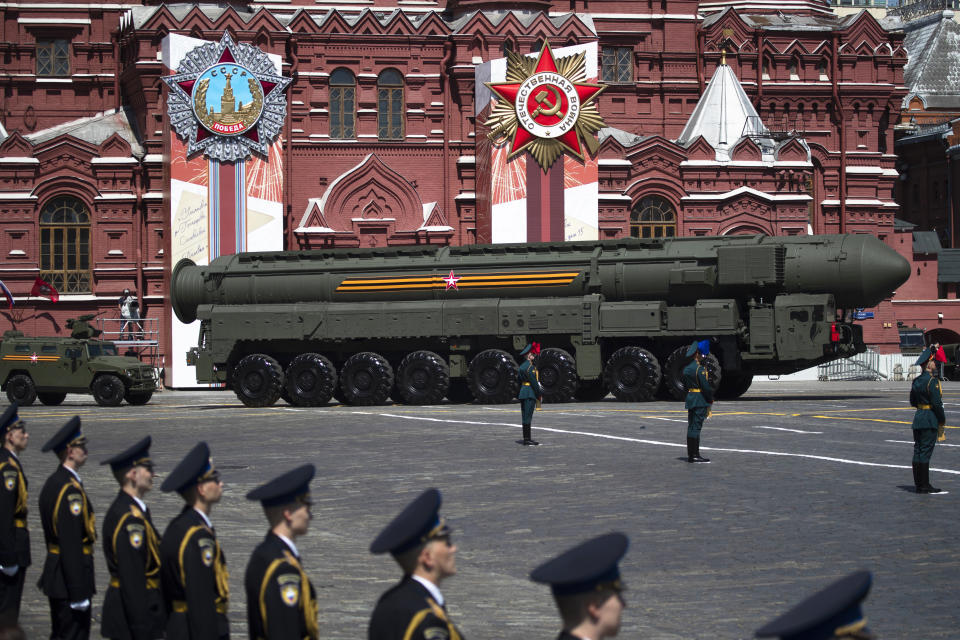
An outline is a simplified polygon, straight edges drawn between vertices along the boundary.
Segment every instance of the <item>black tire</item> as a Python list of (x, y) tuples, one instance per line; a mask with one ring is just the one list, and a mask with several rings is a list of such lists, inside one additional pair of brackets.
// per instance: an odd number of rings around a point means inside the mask
[(468, 383), (465, 378), (454, 378), (450, 380), (446, 396), (449, 402), (457, 404), (472, 403), (474, 399)]
[(609, 394), (609, 390), (602, 376), (593, 380), (580, 380), (576, 396), (577, 400), (581, 402), (597, 402), (601, 401)]
[(431, 351), (421, 350), (406, 355), (398, 368), (396, 383), (398, 399), (405, 404), (416, 405), (428, 405), (440, 403), (447, 393), (450, 383), (449, 368), (446, 362), (437, 354)]
[(754, 377), (750, 374), (737, 371), (725, 371), (716, 390), (716, 398), (722, 400), (732, 400), (740, 397), (748, 390), (751, 385)]
[(394, 375), (392, 367), (384, 357), (376, 353), (370, 352), (359, 352), (349, 357), (341, 368), (340, 377), (340, 388), (343, 395), (342, 399), (348, 404), (363, 406), (381, 405), (386, 403), (392, 390), (394, 382)]
[(650, 352), (642, 348), (633, 346), (627, 346), (619, 349), (610, 357), (603, 371), (603, 378), (608, 390), (620, 401), (635, 402), (645, 402), (653, 400), (661, 382), (661, 369), (656, 357)]
[(37, 396), (41, 403), (47, 406), (58, 406), (64, 401), (67, 394), (66, 393), (46, 392), (38, 392)]
[(558, 348), (547, 348), (542, 351), (536, 361), (540, 384), (543, 395), (543, 401), (549, 403), (567, 403), (575, 401), (579, 382), (576, 370), (576, 362), (569, 352)]
[(136, 392), (132, 391), (128, 391), (125, 396), (125, 400), (131, 405), (138, 406), (144, 405), (148, 403), (152, 397), (154, 391), (140, 391)]
[(476, 355), (469, 364), (467, 377), (469, 388), (476, 402), (482, 404), (503, 404), (508, 403), (515, 399), (519, 390), (518, 365), (510, 354), (502, 350), (496, 349), (488, 349)]
[(296, 406), (309, 407), (326, 405), (332, 397), (337, 385), (337, 377), (336, 370), (331, 361), (322, 355), (315, 353), (304, 353), (295, 357), (287, 368), (285, 374), (285, 400)]
[(95, 378), (91, 385), (91, 392), (96, 402), (99, 406), (110, 407), (115, 407), (121, 404), (126, 394), (126, 388), (123, 382), (118, 376), (111, 374), (103, 374)]
[(272, 405), (279, 399), (283, 386), (284, 378), (282, 368), (276, 359), (264, 354), (251, 354), (242, 358), (233, 368), (231, 372), (230, 386), (243, 404), (248, 407), (264, 407)]
[[(675, 349), (668, 357), (663, 368), (663, 379), (660, 390), (663, 397), (667, 399), (678, 400), (684, 400), (686, 396), (686, 386), (683, 380), (682, 370), (692, 360), (692, 356), (686, 356), (686, 346)], [(713, 354), (704, 357), (704, 362), (708, 372), (708, 379), (713, 389), (717, 389), (722, 378), (719, 362)]]
[(37, 393), (33, 382), (29, 375), (23, 374), (18, 374), (13, 376), (8, 380), (6, 388), (6, 395), (11, 403), (15, 402), (21, 406), (28, 406), (34, 403), (37, 398)]

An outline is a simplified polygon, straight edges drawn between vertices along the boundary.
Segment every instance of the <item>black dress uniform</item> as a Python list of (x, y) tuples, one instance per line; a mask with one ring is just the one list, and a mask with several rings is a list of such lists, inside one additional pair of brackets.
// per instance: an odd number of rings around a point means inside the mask
[[(16, 454), (0, 444), (0, 480), (4, 484), (0, 490), (0, 568), (11, 570), (16, 566), (16, 572), (9, 576), (6, 572), (0, 572), (0, 628), (16, 626), (18, 619), (26, 571), (31, 562), (29, 535), (27, 527), (27, 511), (28, 483), (19, 459)], [(0, 440), (4, 439), (8, 431), (26, 426), (18, 417), (18, 404), (12, 403), (0, 418)]]
[(850, 639), (867, 640), (874, 637), (866, 627), (867, 622), (860, 607), (871, 586), (872, 577), (869, 571), (858, 571), (839, 580), (805, 600), (787, 612), (756, 631), (756, 638), (780, 638), (784, 640), (815, 640)]
[(946, 424), (940, 382), (927, 371), (925, 367), (930, 360), (936, 357), (936, 353), (930, 348), (926, 348), (915, 363), (925, 368), (911, 385), (910, 402), (916, 409), (912, 424), (915, 447), (912, 463), (915, 488), (918, 494), (930, 494), (947, 493), (929, 483), (929, 464), (936, 443), (939, 426)]
[[(163, 637), (166, 618), (160, 586), (159, 536), (153, 524), (149, 510), (126, 492), (121, 490), (106, 513), (102, 528), (103, 549), (111, 581), (104, 597), (101, 632), (103, 637), (115, 640), (150, 640)], [(153, 469), (149, 454), (151, 438), (147, 436), (129, 449), (101, 463), (110, 465), (115, 475), (125, 474), (132, 467), (141, 465)]]
[[(574, 547), (535, 568), (530, 575), (530, 579), (535, 582), (549, 585), (559, 608), (563, 597), (600, 592), (622, 599), (621, 593), (625, 588), (622, 582), (618, 565), (629, 545), (629, 539), (623, 533), (610, 533), (593, 538)], [(558, 640), (582, 640), (565, 629), (558, 635)]]
[[(89, 638), (91, 617), (90, 600), (95, 592), (93, 550), (96, 537), (93, 509), (78, 477), (61, 464), (43, 486), (39, 500), (39, 509), (47, 550), (44, 566), (38, 585), (50, 601), (52, 630), (51, 638), (66, 640)], [(86, 438), (82, 435), (80, 419), (75, 415), (61, 430), (42, 447), (43, 452), (52, 450), (58, 453), (71, 446), (85, 446)], [(86, 608), (76, 606), (85, 602)]]
[[(382, 595), (375, 606), (368, 628), (368, 640), (461, 640), (462, 636), (448, 616), (444, 607), (435, 600), (428, 589), (411, 575), (405, 575), (401, 581)], [(435, 539), (449, 537), (450, 530), (438, 513), (441, 502), (440, 492), (436, 489), (428, 489), (402, 511), (379, 535), (370, 546), (370, 551), (376, 554), (388, 552), (396, 556)]]
[[(317, 640), (319, 636), (317, 619), (318, 609), (315, 590), (303, 568), (298, 553), (284, 539), (271, 531), (254, 550), (248, 563), (245, 576), (248, 627), (250, 640)], [(315, 473), (314, 465), (303, 465), (248, 493), (247, 499), (260, 501), (264, 508), (291, 505), (291, 510), (310, 505), (309, 484)]]
[[(224, 555), (212, 527), (200, 512), (188, 504), (165, 530), (160, 543), (161, 583), (168, 619), (166, 632), (168, 638), (180, 640), (212, 640), (229, 638), (229, 623), (227, 616), (229, 597), (228, 575)], [(213, 466), (206, 443), (201, 442), (193, 448), (162, 484), (161, 490), (184, 492), (202, 482), (219, 479), (219, 474)]]

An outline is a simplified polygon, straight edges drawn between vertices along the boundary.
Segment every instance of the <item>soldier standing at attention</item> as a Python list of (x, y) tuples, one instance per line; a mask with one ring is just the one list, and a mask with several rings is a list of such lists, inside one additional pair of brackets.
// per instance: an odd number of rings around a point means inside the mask
[(109, 465), (120, 486), (120, 491), (105, 515), (102, 529), (104, 554), (110, 575), (110, 582), (104, 598), (101, 633), (103, 637), (115, 640), (150, 640), (164, 637), (165, 614), (160, 586), (159, 538), (143, 497), (153, 487), (154, 471), (149, 452), (151, 437), (147, 436), (129, 448), (101, 463)]
[(569, 550), (536, 568), (529, 576), (535, 582), (549, 584), (563, 624), (558, 640), (600, 640), (617, 636), (619, 631), (624, 603), (618, 563), (625, 553), (630, 542), (623, 533), (610, 533), (587, 541)]
[(938, 367), (937, 356), (941, 351), (928, 346), (915, 363), (923, 368), (921, 374), (913, 381), (910, 394), (910, 402), (916, 409), (912, 424), (914, 440), (913, 473), (916, 492), (922, 494), (948, 493), (931, 485), (929, 479), (929, 464), (936, 442), (939, 428), (944, 427), (946, 420), (943, 406), (940, 382), (933, 375)]
[(694, 341), (685, 352), (687, 356), (693, 356), (693, 360), (685, 366), (682, 373), (687, 392), (685, 406), (688, 412), (687, 450), (689, 463), (710, 463), (709, 459), (701, 456), (699, 450), (700, 434), (704, 421), (708, 417), (713, 401), (713, 389), (708, 380), (708, 373), (706, 368), (703, 364), (704, 357), (709, 355), (709, 340)]
[(538, 379), (538, 373), (534, 363), (536, 357), (540, 352), (540, 343), (532, 342), (520, 352), (520, 356), (525, 358), (519, 369), (519, 380), (521, 384), (518, 397), (521, 403), (523, 438), (519, 443), (525, 446), (536, 446), (540, 443), (532, 439), (531, 426), (534, 412), (538, 402), (542, 397), (542, 391)]
[(456, 574), (455, 554), (457, 549), (451, 540), (451, 531), (439, 514), (441, 495), (436, 488), (427, 490), (406, 507), (378, 536), (369, 547), (374, 555), (389, 551), (404, 572), (402, 580), (380, 597), (371, 617), (368, 629), (368, 640), (461, 640), (462, 636), (447, 616), (444, 597), (438, 588), (443, 579)]
[(4, 485), (0, 492), (0, 629), (17, 626), (26, 570), (31, 562), (29, 535), (27, 528), (27, 481), (18, 456), (27, 446), (29, 438), (24, 421), (19, 419), (17, 403), (11, 403), (0, 418), (0, 434), (4, 443), (0, 450), (0, 477)]
[(757, 638), (780, 638), (784, 640), (872, 640), (877, 637), (866, 628), (867, 620), (863, 614), (861, 604), (869, 591), (872, 579), (871, 573), (867, 571), (857, 571), (837, 581), (813, 595), (755, 632)]
[(96, 538), (94, 513), (77, 472), (87, 460), (87, 438), (82, 434), (80, 417), (74, 416), (42, 447), (41, 452), (55, 451), (61, 464), (45, 482), (39, 498), (39, 509), (47, 550), (43, 571), (38, 586), (49, 599), (51, 614), (51, 637), (60, 640), (89, 639), (91, 620), (91, 599), (95, 591), (93, 548)]
[(315, 468), (311, 463), (292, 470), (247, 494), (247, 499), (260, 501), (271, 527), (265, 539), (254, 550), (246, 568), (245, 583), (249, 637), (253, 640), (318, 640), (318, 608), (315, 591), (301, 565), (295, 539), (307, 533), (312, 516), (309, 484), (315, 474)]
[(229, 623), (227, 616), (229, 589), (226, 562), (209, 517), (213, 505), (220, 501), (223, 491), (223, 484), (212, 462), (207, 444), (201, 441), (186, 456), (162, 483), (161, 490), (165, 492), (177, 491), (186, 503), (179, 515), (170, 522), (161, 539), (160, 548), (162, 590), (168, 616), (166, 638), (184, 640), (215, 640), (229, 638)]

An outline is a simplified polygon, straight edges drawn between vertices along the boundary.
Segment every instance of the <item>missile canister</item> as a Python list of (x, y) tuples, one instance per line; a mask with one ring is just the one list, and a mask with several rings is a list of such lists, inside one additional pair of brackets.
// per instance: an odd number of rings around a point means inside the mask
[(711, 361), (720, 397), (735, 397), (746, 391), (754, 374), (784, 374), (865, 350), (860, 326), (844, 321), (844, 310), (875, 306), (909, 277), (908, 261), (871, 235), (789, 237), (742, 236), (584, 242), (247, 253), (224, 256), (201, 268), (184, 259), (173, 268), (171, 302), (181, 322), (201, 321), (199, 346), (188, 354), (201, 382), (227, 382), (250, 407), (272, 404), (280, 395), (297, 405), (324, 404), (334, 397), (354, 404), (378, 404), (390, 398), (409, 403), (434, 403), (444, 398), (508, 403), (517, 391), (513, 353), (532, 339), (544, 345), (538, 365), (548, 402), (601, 397), (609, 392), (624, 400), (647, 400), (659, 395), (682, 397), (683, 348), (694, 338), (712, 338), (717, 359)]

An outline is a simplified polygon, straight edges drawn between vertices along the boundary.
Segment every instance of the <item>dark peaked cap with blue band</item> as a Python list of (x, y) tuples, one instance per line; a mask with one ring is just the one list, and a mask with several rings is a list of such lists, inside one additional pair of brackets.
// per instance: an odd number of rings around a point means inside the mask
[(42, 452), (52, 451), (59, 453), (70, 446), (82, 446), (86, 444), (87, 440), (81, 430), (81, 419), (77, 416), (73, 416), (62, 428), (41, 447)]
[(376, 554), (388, 552), (397, 555), (430, 541), (450, 534), (450, 530), (439, 515), (439, 508), (442, 502), (440, 491), (435, 488), (430, 488), (425, 491), (411, 503), (384, 528), (370, 546), (370, 552)]
[(610, 533), (589, 540), (574, 547), (534, 569), (529, 576), (533, 582), (550, 584), (554, 595), (561, 596), (609, 589), (620, 592), (624, 589), (620, 579), (618, 564), (628, 548), (629, 540), (623, 533)]
[(18, 415), (18, 404), (13, 401), (6, 409), (0, 418), (0, 438), (4, 435), (14, 426), (22, 422)]
[(315, 466), (311, 464), (305, 464), (283, 474), (247, 493), (246, 498), (253, 501), (260, 501), (264, 507), (270, 507), (291, 504), (300, 500), (304, 504), (310, 504), (309, 485), (315, 474)]
[(213, 466), (208, 445), (204, 442), (200, 442), (191, 449), (182, 461), (178, 464), (161, 485), (161, 491), (166, 492), (175, 491), (182, 493), (202, 482), (209, 480), (219, 480), (219, 473)]
[(858, 571), (835, 582), (802, 602), (757, 631), (756, 636), (760, 638), (780, 638), (784, 640), (826, 640), (865, 630), (866, 620), (862, 613), (860, 603), (866, 597), (871, 585), (872, 577), (869, 571)]
[(130, 447), (118, 454), (102, 461), (101, 465), (109, 464), (114, 473), (128, 470), (138, 465), (145, 466), (152, 469), (152, 461), (149, 454), (149, 449), (153, 439), (148, 435)]
[(693, 341), (688, 347), (685, 353), (686, 357), (692, 357), (698, 350), (703, 355), (709, 355), (710, 351), (710, 341), (708, 340)]

